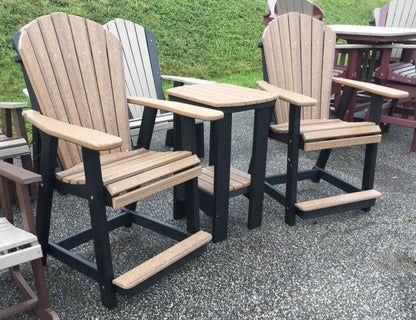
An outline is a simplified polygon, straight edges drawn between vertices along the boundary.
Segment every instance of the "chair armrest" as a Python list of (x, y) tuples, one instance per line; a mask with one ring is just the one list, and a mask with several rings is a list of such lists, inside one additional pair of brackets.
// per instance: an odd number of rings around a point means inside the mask
[(0, 176), (6, 177), (6, 178), (11, 180), (21, 185), (28, 185), (28, 184), (40, 182), (42, 180), (42, 176), (38, 174), (33, 172), (11, 164), (4, 161), (0, 161)]
[(273, 85), (272, 85), (265, 81), (257, 81), (256, 84), (262, 89), (266, 91), (269, 91), (274, 92), (278, 94), (278, 98), (283, 100), (292, 104), (300, 107), (313, 106), (317, 104), (317, 100), (311, 97), (298, 93), (293, 92), (288, 90), (282, 89)]
[(21, 109), (29, 107), (27, 106), (29, 105), (25, 102), (0, 102), (0, 109), (11, 109), (9, 110), (17, 109)]
[(214, 121), (220, 119), (224, 117), (224, 113), (221, 111), (192, 105), (178, 102), (157, 99), (138, 97), (128, 97), (127, 99), (128, 103), (131, 103), (146, 106), (144, 107), (149, 107), (163, 110), (184, 116), (201, 120), (208, 121)]
[(194, 78), (184, 77), (175, 76), (165, 75), (161, 75), (161, 78), (164, 80), (172, 81), (177, 82), (184, 84), (196, 84), (213, 83), (217, 83), (214, 81), (206, 80)]
[(39, 129), (49, 135), (66, 141), (71, 142), (86, 148), (97, 151), (101, 151), (113, 149), (119, 147), (122, 143), (122, 138), (99, 131), (70, 124), (42, 115), (37, 111), (31, 110), (23, 111), (23, 115), (26, 120)]
[(400, 90), (371, 83), (348, 79), (342, 78), (338, 78), (334, 77), (333, 82), (351, 87), (369, 92), (375, 94), (382, 96), (396, 99), (408, 97), (409, 93), (405, 91)]

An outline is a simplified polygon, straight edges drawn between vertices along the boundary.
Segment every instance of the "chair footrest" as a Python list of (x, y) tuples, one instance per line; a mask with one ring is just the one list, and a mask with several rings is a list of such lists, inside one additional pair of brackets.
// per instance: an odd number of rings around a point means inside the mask
[[(230, 176), (229, 191), (231, 191), (243, 188), (249, 186), (251, 181), (251, 175), (247, 173), (234, 168), (231, 168), (230, 172)], [(212, 195), (214, 194), (214, 166), (209, 166), (211, 167), (206, 167), (202, 169), (202, 175), (198, 179), (198, 185), (200, 189)]]
[(128, 290), (133, 288), (166, 268), (211, 241), (212, 235), (204, 231), (200, 231), (187, 238), (164, 251), (113, 280), (113, 284), (123, 289)]
[(300, 210), (304, 212), (312, 211), (322, 209), (328, 208), (340, 205), (379, 198), (381, 195), (381, 193), (373, 189), (372, 190), (368, 190), (350, 193), (329, 197), (313, 200), (302, 202), (296, 203), (295, 206)]

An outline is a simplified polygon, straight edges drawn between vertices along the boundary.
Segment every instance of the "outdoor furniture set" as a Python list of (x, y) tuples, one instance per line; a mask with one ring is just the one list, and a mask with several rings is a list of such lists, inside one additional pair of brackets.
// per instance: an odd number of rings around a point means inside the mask
[[(405, 98), (409, 93), (374, 84), (332, 77), (336, 38), (335, 32), (318, 20), (304, 14), (292, 13), (279, 16), (269, 23), (263, 35), (264, 81), (257, 82), (262, 91), (228, 84), (205, 82), (168, 89), (169, 101), (163, 100), (154, 37), (151, 32), (131, 22), (118, 19), (103, 26), (87, 19), (62, 13), (55, 13), (35, 19), (15, 34), (12, 41), (17, 52), (16, 61), (21, 63), (33, 110), (23, 112), (25, 119), (38, 129), (41, 144), (39, 173), (43, 176), (38, 191), (36, 223), (38, 239), (43, 251), (43, 263), (49, 254), (99, 283), (102, 304), (112, 309), (117, 305), (116, 293), (128, 296), (139, 292), (188, 261), (202, 254), (211, 240), (217, 242), (227, 239), (229, 197), (241, 195), (249, 197), (248, 228), (261, 226), (264, 191), (285, 206), (285, 222), (294, 226), (297, 215), (305, 218), (358, 209), (369, 210), (380, 195), (373, 187), (378, 143), (382, 140), (379, 125), (384, 96), (395, 99)], [(130, 227), (135, 223), (177, 241), (173, 246), (122, 274), (113, 270), (109, 232), (120, 227)], [(53, 241), (49, 239), (50, 226), (55, 222), (52, 212), (53, 189), (88, 200), (91, 226), (63, 239)], [(254, 110), (253, 142), (249, 168), (244, 172), (231, 168), (231, 126), (233, 113)], [(332, 148), (365, 145), (365, 154), (362, 185), (358, 187), (325, 170)], [(186, 230), (155, 219), (136, 210), (141, 204), (137, 201), (173, 187), (173, 218), (185, 218)], [(158, 110), (168, 112), (174, 124), (174, 151), (158, 152), (149, 150), (152, 134), (159, 117)], [(305, 178), (317, 183), (322, 179), (343, 191), (340, 195), (297, 203), (297, 182)], [(265, 177), (268, 137), (287, 144), (287, 172), (276, 176)], [(369, 121), (358, 123), (346, 122), (342, 120), (356, 88), (372, 93)], [(210, 122), (209, 167), (202, 168), (197, 154), (197, 142), (201, 143), (201, 136), (196, 134), (196, 120)], [(132, 146), (128, 105), (144, 106), (137, 146)], [(155, 93), (148, 94), (128, 88), (137, 81), (144, 82), (131, 75), (132, 65), (143, 69), (137, 73), (142, 78), (154, 79)], [(133, 29), (142, 53), (151, 63), (141, 67), (131, 61), (132, 52), (126, 42)], [(312, 170), (298, 171), (299, 149), (306, 151), (320, 150), (319, 158)], [(334, 119), (330, 119), (329, 107), (332, 80), (344, 87)], [(92, 240), (95, 264), (71, 250)], [(200, 230), (199, 208), (212, 219), (212, 234)], [(106, 206), (119, 210), (119, 215), (107, 219)], [(286, 184), (285, 194), (273, 186), (277, 184)], [(61, 171), (55, 171), (58, 158)]]

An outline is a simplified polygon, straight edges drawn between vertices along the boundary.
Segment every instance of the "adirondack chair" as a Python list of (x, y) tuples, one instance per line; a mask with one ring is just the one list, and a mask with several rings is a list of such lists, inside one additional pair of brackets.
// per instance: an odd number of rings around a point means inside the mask
[[(42, 255), (41, 247), (37, 240), (35, 226), (30, 198), (29, 185), (33, 183), (41, 181), (41, 176), (25, 169), (15, 166), (4, 161), (0, 161), (0, 200), (3, 217), (0, 217), (0, 271), (7, 269), (10, 274), (13, 278), (27, 300), (10, 307), (0, 310), (0, 320), (27, 310), (34, 309), (41, 319), (59, 319), (58, 315), (52, 310), (49, 303), (43, 268), (41, 259)], [(13, 181), (16, 185), (19, 205), (23, 220), (24, 231), (14, 226), (10, 195), (7, 188), (8, 181)], [(34, 292), (24, 278), (18, 267), (21, 263), (31, 262), (36, 292)]]
[[(416, 111), (414, 103), (412, 101), (416, 96), (416, 71), (415, 67), (416, 55), (416, 44), (394, 44), (391, 51), (386, 50), (381, 59), (380, 66), (376, 71), (374, 75), (376, 81), (390, 87), (408, 91), (410, 96), (406, 99), (398, 100), (394, 100), (389, 108), (385, 109), (381, 118), (381, 122), (387, 125), (386, 130), (390, 124), (413, 128), (413, 138), (411, 148), (412, 151), (416, 151)], [(394, 0), (382, 7), (374, 9), (374, 23), (376, 26), (416, 28), (416, 2), (412, 0)]]
[(323, 19), (323, 13), (320, 7), (309, 0), (267, 0), (268, 8), (269, 12), (263, 15), (265, 25), (267, 26), (270, 21), (275, 18), (280, 14), (285, 14), (291, 12), (296, 12), (313, 16), (315, 18), (321, 20)]
[[(163, 79), (173, 81), (175, 85), (207, 83), (213, 83), (213, 81), (209, 81), (185, 77), (165, 76), (160, 74), (155, 38), (152, 32), (139, 25), (127, 20), (119, 19), (115, 19), (104, 24), (104, 28), (113, 33), (122, 43), (123, 49), (124, 64), (126, 72), (126, 88), (128, 96), (139, 96), (165, 100), (163, 92), (161, 80)], [(173, 113), (157, 113), (154, 130), (168, 130), (166, 140), (167, 145), (173, 146)], [(143, 106), (129, 104), (129, 110), (131, 114), (130, 127), (132, 136), (137, 136), (142, 123)], [(202, 120), (196, 122), (197, 148), (197, 155), (204, 158), (204, 129)], [(138, 141), (138, 146), (142, 143)]]
[[(48, 253), (99, 283), (102, 303), (109, 308), (117, 306), (116, 292), (126, 295), (131, 295), (145, 288), (192, 258), (201, 255), (211, 238), (210, 234), (199, 230), (199, 220), (197, 178), (202, 172), (198, 157), (192, 154), (195, 150), (195, 118), (202, 120), (217, 120), (224, 116), (222, 112), (194, 106), (148, 98), (126, 96), (124, 69), (121, 43), (114, 35), (95, 22), (76, 16), (58, 12), (35, 19), (14, 35), (13, 42), (21, 61), (27, 87), (37, 100), (41, 113), (34, 110), (24, 112), (24, 117), (40, 130), (42, 143), (40, 171), (44, 180), (39, 187), (37, 206), (37, 219), (38, 235), (45, 257)], [(133, 223), (137, 224), (178, 241), (174, 246), (118, 276), (113, 269), (109, 235), (109, 231), (122, 226), (128, 227)], [(142, 128), (147, 127), (146, 136), (142, 141), (149, 145), (157, 109), (177, 113), (184, 139), (181, 144), (186, 151), (156, 152), (143, 148), (132, 150), (128, 121), (127, 102), (145, 106)], [(51, 215), (51, 207), (54, 187), (60, 192), (88, 199), (92, 226), (62, 240), (49, 242), (50, 223), (54, 221)], [(175, 208), (183, 208), (185, 212), (187, 231), (134, 211), (137, 201), (175, 186)], [(94, 242), (95, 264), (75, 254), (70, 250), (90, 240)], [(121, 209), (118, 215), (107, 220), (105, 206)], [(64, 170), (55, 173), (55, 165), (57, 154)]]
[[(285, 205), (285, 222), (293, 226), (296, 221), (296, 214), (305, 218), (356, 209), (369, 209), (381, 194), (373, 188), (376, 160), (377, 146), (381, 139), (379, 124), (383, 96), (398, 98), (405, 97), (408, 93), (397, 90), (354, 80), (332, 77), (336, 34), (320, 21), (309, 16), (297, 13), (290, 13), (276, 18), (266, 27), (262, 38), (265, 61), (264, 81), (257, 82), (262, 89), (277, 92), (280, 98), (275, 108), (275, 123), (270, 126), (269, 137), (288, 144), (287, 169), (286, 174), (266, 177), (265, 192), (281, 203)], [(358, 187), (339, 178), (325, 169), (332, 149), (356, 145), (366, 145), (362, 186)], [(370, 122), (346, 122), (342, 120), (352, 95), (356, 88), (373, 93), (371, 104)], [(297, 202), (297, 185), (298, 181), (307, 179), (318, 182), (322, 179), (346, 193), (330, 197)], [(337, 119), (329, 119), (329, 104), (332, 81), (344, 85), (340, 104), (336, 110)], [(306, 151), (320, 150), (320, 155), (312, 170), (298, 171), (299, 149)], [(281, 192), (275, 185), (286, 184), (286, 193)]]
[[(0, 160), (5, 160), (13, 164), (13, 158), (20, 158), (22, 167), (27, 169), (33, 172), (33, 167), (31, 153), (27, 138), (27, 134), (22, 114), (22, 110), (27, 107), (27, 102), (0, 102), (1, 118), (0, 143)], [(9, 190), (10, 197), (14, 200), (16, 199), (16, 194), (14, 188), (10, 185)], [(32, 196), (36, 194), (36, 186), (31, 184), (30, 188)], [(15, 134), (13, 134), (12, 125), (12, 119), (13, 119), (15, 130)]]

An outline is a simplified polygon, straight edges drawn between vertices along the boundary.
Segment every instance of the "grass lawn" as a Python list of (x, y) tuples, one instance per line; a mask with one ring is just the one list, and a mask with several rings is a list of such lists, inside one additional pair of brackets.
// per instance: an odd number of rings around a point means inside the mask
[[(131, 20), (144, 26), (155, 33), (162, 74), (168, 74), (195, 77), (255, 87), (255, 81), (262, 78), (260, 49), (256, 48), (264, 29), (262, 14), (266, 12), (266, 0), (231, 0), (227, 1), (207, 0), (194, 1), (190, 0), (121, 0), (117, 1), (105, 0), (76, 0), (72, 1), (60, 0), (2, 0), (0, 4), (0, 101), (21, 101), (24, 97), (21, 92), (24, 85), (23, 78), (17, 64), (13, 62), (14, 51), (11, 45), (11, 38), (16, 31), (34, 18), (56, 11), (60, 11), (87, 17), (101, 24), (118, 17)], [(325, 24), (367, 24), (372, 18), (372, 12), (374, 8), (382, 6), (387, 0), (349, 0), (345, 1), (331, 0), (314, 1), (323, 9)]]

